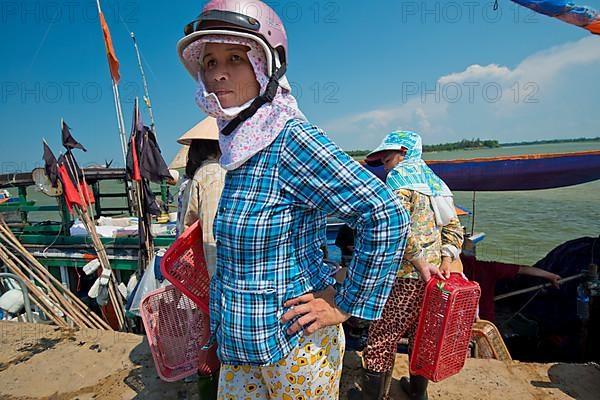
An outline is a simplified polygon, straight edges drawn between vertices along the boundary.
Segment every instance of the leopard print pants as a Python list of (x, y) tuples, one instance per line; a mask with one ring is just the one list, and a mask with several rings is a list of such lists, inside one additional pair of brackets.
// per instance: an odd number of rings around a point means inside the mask
[(382, 318), (372, 323), (369, 329), (367, 346), (363, 355), (367, 369), (374, 372), (387, 372), (393, 369), (397, 345), (404, 336), (409, 338), (410, 347), (412, 347), (413, 338), (416, 332), (420, 310), (426, 284), (420, 279), (396, 278), (392, 290), (383, 311)]

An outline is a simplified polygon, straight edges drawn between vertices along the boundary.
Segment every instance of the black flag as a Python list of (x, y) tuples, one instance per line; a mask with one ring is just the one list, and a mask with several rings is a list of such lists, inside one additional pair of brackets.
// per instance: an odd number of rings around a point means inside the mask
[(145, 129), (139, 160), (141, 176), (155, 183), (160, 183), (164, 179), (171, 179), (171, 174), (167, 165), (162, 156), (161, 151), (153, 131), (144, 125), (144, 131)]
[(164, 179), (170, 179), (171, 175), (168, 167), (162, 156), (161, 151), (154, 133), (151, 129), (144, 125), (138, 103), (137, 97), (134, 106), (134, 112), (131, 135), (129, 141), (129, 150), (127, 156), (126, 168), (130, 178), (136, 180), (143, 178), (155, 183), (160, 183)]
[(83, 173), (74, 156), (70, 149), (65, 154), (61, 154), (58, 159), (58, 167), (64, 165), (68, 173), (71, 180), (75, 185), (83, 180)]
[(45, 164), (44, 168), (49, 179), (53, 187), (56, 187), (57, 184), (58, 170), (57, 160), (53, 153), (45, 141), (43, 144), (44, 148), (43, 159)]
[(62, 141), (63, 145), (67, 150), (71, 150), (76, 148), (81, 150), (86, 151), (85, 147), (78, 142), (72, 137), (69, 126), (68, 126), (64, 120), (62, 122)]

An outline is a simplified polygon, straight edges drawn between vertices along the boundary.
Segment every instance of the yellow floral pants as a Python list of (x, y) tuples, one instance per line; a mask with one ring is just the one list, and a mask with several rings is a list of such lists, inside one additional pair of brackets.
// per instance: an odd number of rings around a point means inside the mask
[(274, 364), (265, 366), (229, 365), (222, 365), (219, 382), (218, 400), (249, 400), (260, 399), (307, 400), (311, 399), (333, 400), (338, 399), (345, 344), (344, 332), (340, 324), (320, 329), (312, 335), (300, 338), (298, 346), (285, 358)]

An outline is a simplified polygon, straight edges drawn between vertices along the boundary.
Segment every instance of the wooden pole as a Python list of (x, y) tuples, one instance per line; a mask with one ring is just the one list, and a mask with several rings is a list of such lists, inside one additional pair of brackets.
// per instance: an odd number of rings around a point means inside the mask
[(75, 204), (73, 206), (89, 234), (101, 265), (103, 269), (110, 271), (110, 277), (108, 287), (109, 296), (119, 325), (119, 330), (124, 330), (126, 323), (124, 312), (124, 307), (117, 291), (115, 284), (116, 280), (114, 277), (106, 251), (96, 231), (94, 222), (89, 217), (86, 211), (87, 200), (82, 191), (77, 170), (74, 166), (75, 162), (72, 158), (72, 153), (68, 152), (65, 159), (72, 176), (76, 178), (76, 187), (81, 205)]
[[(12, 243), (29, 262), (39, 273), (47, 276), (51, 283), (58, 287), (62, 288), (61, 282), (54, 277), (21, 243), (10, 229), (2, 217), (0, 215), (0, 237), (8, 243)], [(112, 330), (112, 328), (101, 318), (90, 309), (73, 293), (69, 290), (65, 288), (64, 293), (82, 312), (91, 316), (91, 318), (100, 329)]]
[(4, 252), (12, 261), (20, 266), (21, 270), (29, 274), (31, 279), (33, 279), (39, 283), (43, 289), (47, 290), (47, 296), (52, 295), (55, 304), (63, 309), (60, 310), (66, 314), (70, 319), (82, 328), (89, 327), (93, 328), (106, 329), (107, 324), (104, 325), (96, 323), (91, 317), (93, 312), (87, 308), (84, 304), (80, 302), (85, 308), (81, 308), (78, 303), (73, 303), (64, 296), (64, 292), (69, 292), (68, 289), (64, 289), (58, 281), (54, 284), (50, 282), (49, 278), (50, 274), (44, 269), (41, 270), (34, 265), (28, 265), (18, 258), (17, 253), (24, 257), (26, 261), (30, 262), (23, 252), (14, 248), (12, 243), (8, 242), (3, 233), (0, 233), (0, 238), (11, 245), (17, 254), (11, 252), (6, 249), (5, 245), (0, 244), (0, 247)]
[(134, 32), (131, 32), (131, 35), (136, 53), (139, 67), (145, 92), (144, 101), (148, 109), (149, 115), (151, 122), (151, 127), (156, 136), (156, 131), (155, 124), (151, 102), (148, 87), (146, 78), (141, 60), (140, 52), (138, 46), (136, 38)]
[(65, 328), (69, 327), (68, 325), (57, 312), (52, 305), (47, 304), (48, 300), (46, 294), (41, 291), (41, 289), (31, 282), (27, 276), (21, 271), (21, 269), (14, 264), (8, 255), (0, 245), (0, 258), (9, 269), (13, 273), (23, 280), (32, 296), (30, 300), (35, 304), (57, 325)]
[[(527, 293), (531, 292), (548, 287), (553, 286), (553, 283), (548, 283), (544, 284), (537, 285), (532, 287), (511, 292), (500, 295), (494, 297), (494, 301), (496, 301), (511, 297), (518, 295)], [(582, 273), (575, 275), (559, 280), (558, 283), (560, 284), (584, 277), (588, 274), (585, 273)]]
[[(112, 87), (118, 126), (119, 138), (121, 146), (124, 165), (126, 164), (126, 148), (125, 129), (122, 110), (120, 102), (120, 97), (118, 85), (113, 79), (111, 74)], [(101, 10), (100, 1), (96, 0), (97, 8), (99, 16), (102, 12)]]

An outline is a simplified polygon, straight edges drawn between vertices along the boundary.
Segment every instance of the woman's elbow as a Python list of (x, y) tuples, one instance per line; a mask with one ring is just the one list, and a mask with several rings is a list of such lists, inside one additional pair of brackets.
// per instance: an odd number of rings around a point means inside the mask
[(400, 238), (405, 238), (408, 234), (410, 226), (410, 222), (411, 218), (409, 213), (400, 200), (391, 202), (388, 211), (390, 218), (389, 224), (391, 230), (395, 232)]

